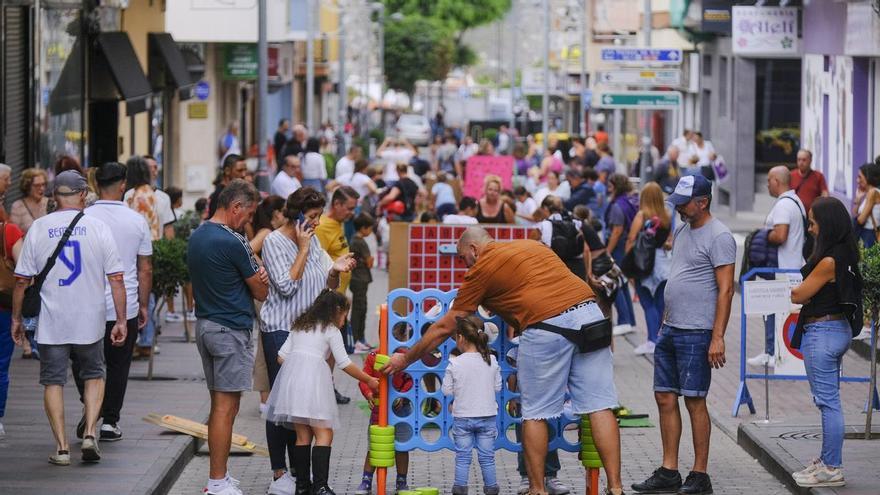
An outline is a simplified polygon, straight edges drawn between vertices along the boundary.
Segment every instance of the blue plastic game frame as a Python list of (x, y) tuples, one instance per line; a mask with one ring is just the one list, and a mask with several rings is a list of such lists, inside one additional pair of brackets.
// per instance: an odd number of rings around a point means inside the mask
[[(451, 409), (452, 398), (443, 395), (440, 385), (455, 344), (452, 339), (447, 339), (436, 351), (411, 365), (404, 371), (412, 377), (413, 386), (404, 393), (389, 383), (388, 418), (389, 425), (407, 424), (412, 431), (403, 433), (405, 440), (396, 442), (396, 450), (401, 451), (422, 450), (431, 452), (446, 449), (454, 450), (454, 445), (450, 434), (453, 424)], [(388, 331), (388, 353), (392, 354), (401, 347), (412, 348), (435, 321), (445, 314), (456, 296), (457, 290), (447, 292), (436, 289), (428, 289), (416, 292), (409, 289), (395, 289), (388, 294), (388, 327), (382, 331)], [(490, 349), (497, 359), (502, 374), (502, 388), (496, 397), (499, 408), (497, 418), (498, 434), (494, 449), (521, 452), (521, 444), (508, 438), (508, 430), (521, 423), (521, 418), (511, 416), (508, 406), (509, 401), (518, 401), (519, 393), (509, 390), (508, 378), (516, 373), (516, 369), (507, 358), (508, 352), (518, 346), (507, 337), (507, 326), (498, 315), (487, 316), (478, 313), (483, 320), (495, 324), (499, 330), (496, 338), (490, 338)], [(559, 418), (547, 421), (551, 431), (549, 448), (573, 452), (580, 451), (580, 442), (571, 442), (563, 436), (565, 427), (572, 424), (579, 425), (580, 417), (566, 413)], [(441, 412), (435, 416), (425, 414), (423, 403), (435, 398), (441, 405)], [(398, 399), (408, 400), (411, 405), (408, 415), (398, 416), (392, 406)], [(429, 442), (422, 438), (422, 430), (438, 428), (441, 436), (435, 442)], [(441, 306), (439, 314), (426, 316), (425, 303), (430, 300)], [(404, 316), (394, 310), (404, 304), (409, 309)], [(426, 387), (422, 380), (427, 376), (434, 387)]]

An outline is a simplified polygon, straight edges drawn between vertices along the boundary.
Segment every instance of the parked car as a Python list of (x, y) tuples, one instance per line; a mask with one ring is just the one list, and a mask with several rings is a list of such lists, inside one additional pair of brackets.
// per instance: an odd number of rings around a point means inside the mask
[(419, 146), (426, 146), (430, 144), (431, 132), (431, 127), (428, 118), (424, 116), (415, 114), (405, 114), (400, 116), (396, 124), (396, 130), (399, 137), (404, 138), (414, 145)]

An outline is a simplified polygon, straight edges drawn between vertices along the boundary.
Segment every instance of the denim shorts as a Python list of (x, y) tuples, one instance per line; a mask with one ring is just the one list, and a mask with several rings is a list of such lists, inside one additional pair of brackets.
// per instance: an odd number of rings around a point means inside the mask
[(38, 344), (40, 355), (40, 371), (39, 384), (44, 385), (65, 385), (67, 381), (67, 372), (71, 355), (75, 355), (79, 363), (79, 377), (84, 381), (105, 378), (104, 338), (91, 344)]
[(198, 319), (196, 327), (196, 343), (202, 362), (208, 389), (212, 391), (227, 392), (239, 392), (251, 390), (253, 381), (252, 373), (255, 359), (253, 348), (252, 329), (232, 329), (205, 319)]
[(708, 350), (712, 336), (712, 331), (699, 329), (681, 329), (662, 325), (654, 353), (654, 392), (672, 392), (687, 397), (706, 397), (711, 381), (711, 367), (708, 360)]
[[(522, 419), (531, 420), (556, 418), (562, 416), (566, 390), (570, 395), (573, 414), (586, 414), (616, 407), (618, 400), (613, 378), (613, 357), (610, 347), (587, 353), (579, 353), (576, 345), (561, 335), (543, 330), (531, 328), (523, 332), (519, 342), (517, 376), (521, 394)], [(600, 320), (604, 317), (595, 302), (591, 302), (544, 321), (566, 329)]]

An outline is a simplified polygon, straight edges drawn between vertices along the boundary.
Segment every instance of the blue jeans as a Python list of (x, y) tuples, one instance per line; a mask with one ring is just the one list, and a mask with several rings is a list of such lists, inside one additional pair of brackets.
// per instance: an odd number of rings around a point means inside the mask
[(773, 356), (775, 352), (775, 314), (770, 314), (763, 317), (765, 332), (765, 353), (771, 356)]
[(0, 311), (0, 418), (4, 417), (9, 385), (9, 369), (15, 345), (11, 335), (11, 310), (4, 309)]
[(140, 335), (136, 344), (139, 347), (152, 347), (155, 335), (155, 329), (154, 312), (156, 303), (155, 296), (151, 293), (149, 298), (147, 322), (143, 329), (141, 330)]
[[(635, 316), (631, 297), (627, 284), (618, 289), (614, 304), (617, 311), (617, 325), (635, 325)], [(619, 242), (617, 248), (611, 253), (612, 257), (617, 264), (621, 265), (623, 259), (625, 254), (623, 244), (623, 242)]]
[(805, 368), (814, 402), (821, 412), (823, 434), (820, 461), (833, 468), (842, 466), (842, 451), (844, 432), (844, 418), (841, 407), (839, 386), (840, 382), (841, 358), (849, 348), (852, 335), (849, 325), (846, 320), (836, 320), (805, 325), (801, 349), (804, 359)]
[(487, 417), (467, 418), (454, 418), (452, 434), (456, 452), (455, 473), (454, 486), (467, 486), (469, 469), (472, 458), (472, 449), (476, 447), (478, 460), (482, 473), (485, 487), (497, 487), (494, 453), (494, 443), (497, 436), (496, 415)]
[(38, 325), (38, 317), (22, 317), (22, 324), (25, 330), (25, 334), (30, 344), (33, 356), (37, 359), (39, 359), (38, 345), (36, 341), (35, 336)]
[(648, 340), (656, 344), (665, 309), (664, 292), (666, 284), (665, 280), (657, 288), (653, 295), (650, 290), (638, 283), (635, 290), (639, 297), (639, 301), (644, 311), (647, 327)]
[(663, 325), (656, 346), (654, 356), (654, 392), (670, 392), (687, 397), (706, 397), (711, 381), (711, 367), (708, 360), (708, 349), (712, 336), (712, 331), (708, 329), (681, 329)]
[(325, 181), (321, 179), (303, 179), (301, 184), (305, 187), (311, 187), (317, 191), (323, 194), (325, 190)]

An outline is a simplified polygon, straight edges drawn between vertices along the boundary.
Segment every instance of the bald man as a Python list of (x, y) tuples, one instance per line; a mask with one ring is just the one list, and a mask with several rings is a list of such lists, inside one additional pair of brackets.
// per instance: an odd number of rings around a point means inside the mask
[(797, 154), (797, 168), (791, 172), (791, 189), (793, 189), (801, 200), (807, 211), (809, 211), (814, 200), (820, 197), (825, 197), (829, 196), (828, 188), (825, 177), (820, 171), (812, 169), (812, 161), (813, 155), (811, 151), (806, 149), (800, 149)]
[[(800, 269), (804, 263), (802, 251), (806, 233), (804, 227), (804, 222), (807, 210), (795, 191), (790, 188), (791, 173), (786, 166), (778, 166), (771, 169), (768, 174), (768, 188), (770, 195), (778, 198), (766, 219), (765, 228), (770, 231), (768, 237), (770, 244), (777, 246), (778, 267), (784, 269)], [(770, 315), (765, 318), (766, 344), (765, 351), (749, 359), (748, 364), (755, 366), (763, 366), (767, 364), (772, 368), (776, 361), (770, 358), (774, 355), (775, 341), (775, 315)]]
[[(548, 247), (534, 240), (496, 242), (481, 227), (471, 227), (464, 232), (457, 244), (458, 255), (469, 268), (455, 300), (454, 309), (449, 309), (406, 354), (395, 354), (383, 371), (390, 374), (402, 370), (441, 344), (454, 333), (457, 318), (473, 314), (479, 305), (498, 315), (520, 334), (517, 377), (521, 393), (523, 428), (523, 446), (531, 495), (547, 495), (544, 478), (548, 441), (547, 419), (561, 416), (566, 389), (571, 395), (572, 411), (576, 414), (589, 414), (596, 446), (605, 467), (611, 494), (621, 494), (619, 430), (612, 409), (618, 402), (613, 380), (612, 357), (610, 347), (610, 322), (605, 319), (596, 302), (596, 297), (584, 280), (571, 273), (557, 255)], [(588, 347), (583, 353), (574, 341), (586, 336), (603, 336), (607, 333), (607, 339), (601, 339), (601, 344)]]

